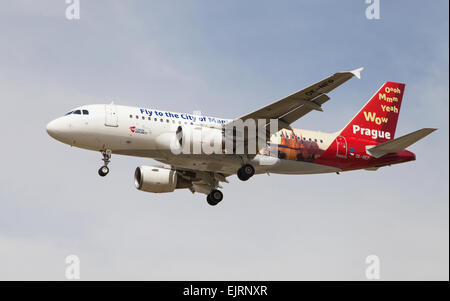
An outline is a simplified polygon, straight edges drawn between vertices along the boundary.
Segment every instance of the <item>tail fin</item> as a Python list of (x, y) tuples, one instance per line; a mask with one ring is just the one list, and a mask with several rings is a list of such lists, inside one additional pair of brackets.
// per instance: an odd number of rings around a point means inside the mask
[(340, 135), (347, 136), (353, 136), (364, 139), (375, 141), (378, 143), (382, 143), (390, 140), (394, 138), (396, 128), (402, 100), (405, 88), (405, 84), (392, 82), (386, 82), (372, 97), (358, 113), (342, 131)]

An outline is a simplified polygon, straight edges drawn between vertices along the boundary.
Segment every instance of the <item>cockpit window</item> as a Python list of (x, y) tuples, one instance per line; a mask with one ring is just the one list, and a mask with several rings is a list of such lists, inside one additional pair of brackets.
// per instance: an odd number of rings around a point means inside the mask
[(84, 116), (85, 115), (89, 115), (89, 111), (87, 110), (82, 110)]
[(76, 110), (72, 113), (75, 114), (81, 115), (81, 110)]
[(65, 116), (69, 115), (73, 113), (73, 111), (71, 111), (67, 113), (66, 112)]

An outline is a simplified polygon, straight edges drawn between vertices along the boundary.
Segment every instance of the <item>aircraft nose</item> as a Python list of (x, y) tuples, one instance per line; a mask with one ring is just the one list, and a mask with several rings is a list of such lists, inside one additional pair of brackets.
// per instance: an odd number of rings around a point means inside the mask
[(58, 132), (58, 123), (56, 119), (48, 123), (46, 127), (47, 133), (52, 137), (56, 139)]
[(46, 129), (46, 130), (49, 135), (50, 136), (55, 139), (58, 140), (64, 139), (64, 135), (66, 131), (63, 129), (65, 129), (65, 125), (62, 119), (60, 118), (56, 118), (58, 119), (53, 120), (47, 124)]

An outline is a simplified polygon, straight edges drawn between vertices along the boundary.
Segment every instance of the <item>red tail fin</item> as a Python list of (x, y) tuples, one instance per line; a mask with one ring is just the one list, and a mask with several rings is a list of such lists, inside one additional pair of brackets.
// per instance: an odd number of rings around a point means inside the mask
[(404, 94), (405, 84), (390, 82), (386, 82), (365, 105), (360, 111), (341, 132), (341, 136), (355, 136), (359, 138), (371, 140), (380, 143), (393, 139), (394, 137), (402, 100), (403, 94)]

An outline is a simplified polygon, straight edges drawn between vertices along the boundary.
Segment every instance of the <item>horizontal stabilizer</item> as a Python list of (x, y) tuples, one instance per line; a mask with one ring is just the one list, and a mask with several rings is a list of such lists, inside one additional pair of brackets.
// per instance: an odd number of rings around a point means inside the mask
[(413, 144), (422, 139), (433, 132), (438, 129), (430, 128), (424, 128), (411, 133), (389, 141), (383, 143), (375, 146), (367, 146), (366, 151), (371, 155), (377, 158), (389, 153), (396, 153), (403, 150), (409, 146)]

